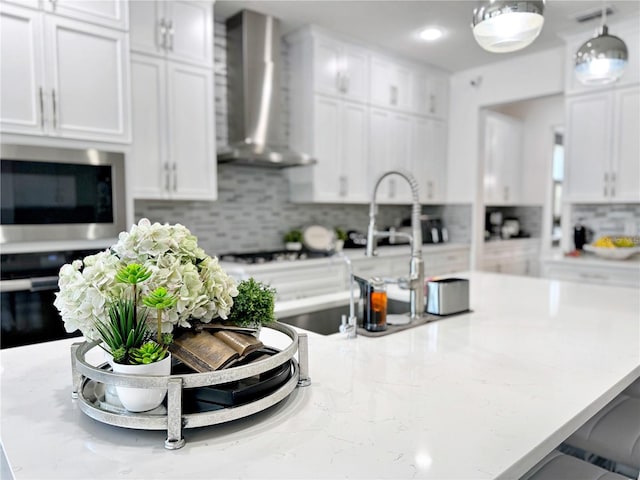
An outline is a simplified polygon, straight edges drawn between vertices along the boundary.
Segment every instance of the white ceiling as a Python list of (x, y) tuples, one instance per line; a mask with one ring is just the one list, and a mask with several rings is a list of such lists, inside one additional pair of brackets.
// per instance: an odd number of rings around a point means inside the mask
[[(329, 30), (348, 35), (365, 43), (454, 72), (561, 45), (563, 41), (557, 34), (562, 33), (585, 31), (591, 34), (599, 24), (600, 20), (593, 20), (584, 24), (578, 24), (574, 18), (577, 14), (602, 8), (603, 1), (563, 0), (547, 0), (544, 14), (545, 20), (543, 31), (532, 45), (518, 52), (507, 54), (492, 54), (481, 49), (474, 40), (470, 26), (472, 12), (478, 1), (443, 0), (369, 0), (353, 1), (331, 0), (218, 0), (214, 6), (216, 17), (226, 18), (245, 8), (272, 15), (281, 20), (283, 35), (306, 24), (316, 24)], [(608, 24), (631, 18), (640, 22), (640, 0), (618, 0), (605, 2), (615, 10), (609, 18)], [(436, 25), (444, 29), (444, 36), (437, 42), (428, 43), (417, 39), (417, 33), (427, 25)], [(615, 30), (611, 29), (609, 33), (615, 35)], [(631, 49), (638, 46), (627, 46)]]

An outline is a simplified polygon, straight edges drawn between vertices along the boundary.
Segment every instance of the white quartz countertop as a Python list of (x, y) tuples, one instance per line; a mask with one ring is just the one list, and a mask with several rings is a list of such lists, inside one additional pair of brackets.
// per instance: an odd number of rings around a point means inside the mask
[[(166, 432), (133, 430), (102, 424), (84, 415), (71, 398), (70, 340), (1, 351), (1, 440), (16, 479), (101, 479), (157, 479), (236, 478), (240, 479), (369, 478), (491, 479), (517, 478), (640, 375), (640, 296), (636, 290), (476, 272), (462, 275), (470, 279), (472, 313), (447, 318), (423, 326), (379, 338), (360, 337), (349, 340), (340, 335), (325, 336), (309, 333), (310, 387), (300, 387), (278, 405), (247, 418), (222, 425), (184, 430), (186, 445), (176, 452), (163, 449)], [(283, 335), (263, 328), (263, 342), (279, 347)]]

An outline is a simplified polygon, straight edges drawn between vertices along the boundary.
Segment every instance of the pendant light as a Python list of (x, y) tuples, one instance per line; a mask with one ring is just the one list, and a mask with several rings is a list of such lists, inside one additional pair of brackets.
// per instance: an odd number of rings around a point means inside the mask
[(584, 85), (603, 85), (615, 82), (623, 75), (628, 59), (628, 51), (625, 43), (618, 37), (609, 34), (606, 24), (606, 9), (603, 5), (602, 24), (596, 33), (596, 36), (586, 41), (577, 51), (575, 57), (575, 71), (577, 79)]
[(544, 9), (544, 1), (529, 0), (525, 1), (513, 0), (488, 0), (482, 2), (480, 6), (474, 9), (472, 25), (474, 37), (480, 46), (489, 52), (502, 53), (512, 52), (524, 48), (532, 43), (537, 38), (541, 31), (544, 23), (543, 13)]

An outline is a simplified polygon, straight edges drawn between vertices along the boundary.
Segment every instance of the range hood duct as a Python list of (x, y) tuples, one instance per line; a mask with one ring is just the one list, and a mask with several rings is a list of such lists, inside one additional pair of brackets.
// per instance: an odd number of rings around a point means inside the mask
[(218, 162), (265, 167), (280, 168), (315, 164), (315, 160), (308, 155), (290, 150), (284, 143), (281, 132), (280, 99), (281, 52), (280, 25), (278, 19), (249, 10), (243, 10), (227, 20), (227, 70), (228, 74), (227, 99), (229, 145), (218, 151)]

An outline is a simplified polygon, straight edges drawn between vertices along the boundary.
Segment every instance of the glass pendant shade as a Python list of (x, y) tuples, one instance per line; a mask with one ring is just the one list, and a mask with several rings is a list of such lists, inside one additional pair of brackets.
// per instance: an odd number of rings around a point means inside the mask
[(608, 34), (608, 29), (606, 25), (603, 25), (598, 35), (585, 42), (577, 51), (575, 57), (575, 71), (577, 79), (583, 84), (588, 85), (603, 85), (615, 82), (621, 77), (625, 70), (628, 59), (628, 51), (626, 45), (620, 38)]
[(544, 8), (544, 1), (520, 1), (516, 0), (506, 1), (486, 1), (479, 7), (474, 10), (472, 24), (474, 37), (479, 45), (485, 50), (496, 53), (505, 53), (519, 50), (531, 44), (541, 32), (544, 22), (543, 12)]

